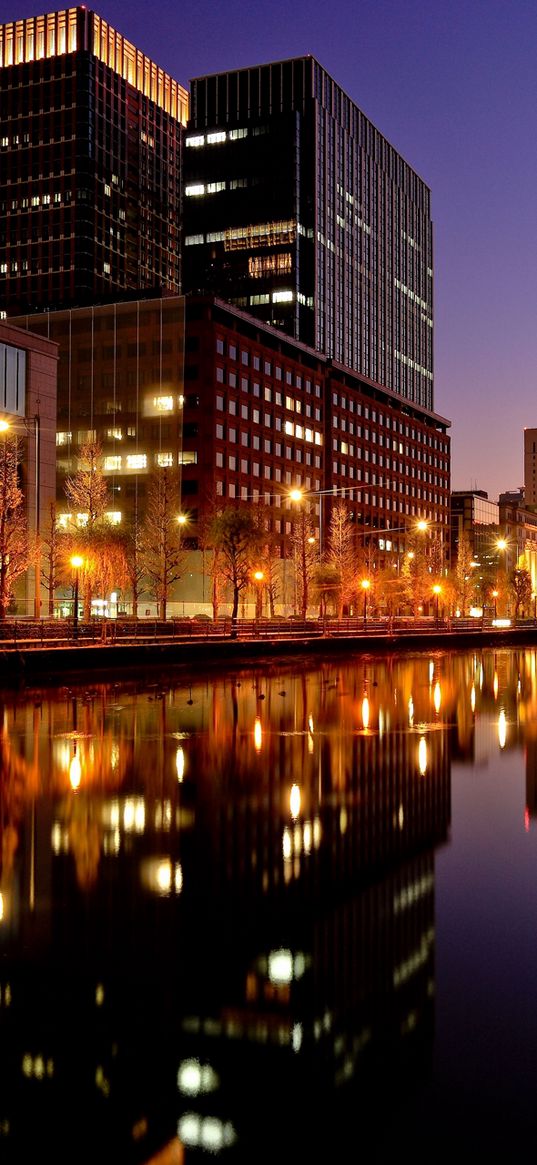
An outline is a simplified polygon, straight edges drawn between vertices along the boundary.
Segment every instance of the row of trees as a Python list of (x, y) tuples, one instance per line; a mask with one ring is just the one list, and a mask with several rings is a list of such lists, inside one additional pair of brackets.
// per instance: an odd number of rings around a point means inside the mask
[[(278, 605), (290, 605), (304, 619), (312, 606), (338, 617), (361, 610), (363, 580), (367, 585), (367, 603), (371, 613), (418, 613), (440, 607), (442, 611), (466, 613), (477, 602), (500, 609), (511, 599), (515, 616), (530, 609), (531, 579), (522, 562), (507, 580), (494, 565), (476, 575), (472, 567), (471, 548), (465, 534), (460, 540), (457, 563), (450, 575), (444, 570), (442, 543), (434, 537), (409, 533), (403, 555), (380, 553), (374, 539), (357, 541), (356, 527), (345, 500), (333, 499), (325, 553), (320, 561), (313, 514), (307, 503), (294, 512), (284, 560), (279, 557), (276, 539), (270, 532), (269, 514), (263, 505), (213, 507), (196, 531), (211, 579), (213, 616), (217, 618), (221, 602), (231, 600), (233, 620), (238, 617), (240, 603), (253, 594), (258, 616), (263, 607), (273, 616)], [(149, 477), (143, 515), (136, 508), (130, 525), (115, 525), (106, 517), (112, 508), (110, 489), (101, 467), (101, 450), (96, 443), (81, 448), (79, 470), (65, 481), (66, 500), (73, 517), (66, 526), (59, 527), (55, 503), (51, 505), (39, 547), (28, 529), (20, 480), (21, 443), (11, 438), (2, 440), (0, 454), (0, 619), (6, 616), (16, 580), (30, 565), (41, 562), (41, 582), (48, 595), (48, 614), (53, 615), (56, 591), (73, 585), (72, 557), (81, 562), (78, 579), (85, 619), (91, 616), (92, 599), (118, 591), (129, 594), (132, 613), (136, 616), (143, 596), (155, 599), (161, 618), (165, 619), (174, 585), (182, 578), (186, 567), (185, 524), (178, 511), (181, 484), (173, 468), (159, 468)]]

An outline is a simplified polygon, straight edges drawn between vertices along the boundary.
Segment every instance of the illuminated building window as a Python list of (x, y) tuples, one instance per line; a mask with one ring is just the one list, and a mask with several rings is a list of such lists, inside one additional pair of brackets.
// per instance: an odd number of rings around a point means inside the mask
[(105, 515), (107, 519), (111, 524), (116, 525), (120, 524), (122, 517), (121, 511), (108, 511)]
[(272, 294), (272, 300), (274, 303), (281, 302), (291, 302), (293, 299), (293, 290), (280, 290), (282, 291), (277, 291)]
[(185, 146), (191, 148), (199, 148), (205, 144), (205, 139), (204, 135), (193, 135), (185, 138)]
[(147, 454), (133, 454), (131, 455), (127, 455), (126, 464), (128, 469), (145, 469), (147, 466)]
[(262, 257), (258, 256), (249, 258), (248, 263), (248, 274), (254, 278), (261, 278), (267, 275), (272, 274), (290, 273), (292, 268), (292, 257), (290, 252)]
[(174, 404), (172, 396), (168, 395), (164, 396), (153, 397), (153, 406), (160, 412), (169, 412), (173, 411)]
[(200, 183), (185, 186), (185, 197), (191, 197), (200, 196), (205, 194), (205, 185)]
[(57, 432), (56, 437), (56, 446), (62, 446), (67, 444), (72, 441), (72, 432)]
[(110, 455), (103, 458), (103, 472), (116, 472), (121, 470), (122, 460), (121, 455)]
[(174, 463), (173, 453), (169, 452), (161, 452), (156, 454), (156, 464), (160, 467), (171, 467)]

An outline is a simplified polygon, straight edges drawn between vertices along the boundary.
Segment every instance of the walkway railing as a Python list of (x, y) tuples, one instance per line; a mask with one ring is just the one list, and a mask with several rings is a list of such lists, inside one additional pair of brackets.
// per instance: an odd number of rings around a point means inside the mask
[[(54, 620), (8, 619), (0, 623), (0, 646), (21, 648), (73, 646), (88, 644), (110, 645), (115, 643), (136, 644), (177, 641), (238, 639), (245, 640), (303, 639), (307, 638), (378, 637), (395, 638), (413, 635), (467, 633), (497, 632), (500, 639), (503, 628), (496, 627), (491, 619), (446, 619), (401, 617), (372, 619), (355, 618), (335, 619), (305, 619), (293, 616), (287, 618), (251, 620), (238, 619), (234, 624), (229, 616), (220, 620), (177, 618), (168, 621), (156, 620), (95, 620), (74, 624), (73, 620)], [(537, 619), (518, 619), (512, 626), (537, 629)]]

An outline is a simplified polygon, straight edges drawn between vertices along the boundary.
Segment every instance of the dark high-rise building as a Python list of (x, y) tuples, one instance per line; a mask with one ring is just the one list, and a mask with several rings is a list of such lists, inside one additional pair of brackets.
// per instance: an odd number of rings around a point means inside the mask
[(180, 185), (182, 128), (187, 118), (188, 94), (179, 84), (92, 11), (77, 7), (0, 26), (0, 313), (10, 315), (126, 297), (132, 290), (153, 289), (175, 292), (180, 290)]
[(433, 409), (433, 290), (432, 229), (429, 188), (315, 60), (305, 57), (193, 79), (191, 83), (191, 115), (185, 139), (184, 174), (184, 292), (210, 291), (279, 328), (328, 357), (422, 407)]

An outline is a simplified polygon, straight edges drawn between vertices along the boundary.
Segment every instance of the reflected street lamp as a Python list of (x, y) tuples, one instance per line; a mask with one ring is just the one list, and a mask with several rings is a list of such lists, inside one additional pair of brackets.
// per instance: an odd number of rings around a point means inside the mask
[(362, 579), (360, 584), (363, 590), (364, 601), (363, 602), (363, 618), (364, 630), (366, 626), (367, 614), (367, 595), (371, 585), (370, 580), (366, 578)]
[(74, 571), (74, 601), (73, 634), (74, 639), (78, 638), (78, 614), (79, 592), (79, 573), (80, 569), (83, 565), (83, 558), (79, 555), (72, 556), (70, 561)]

